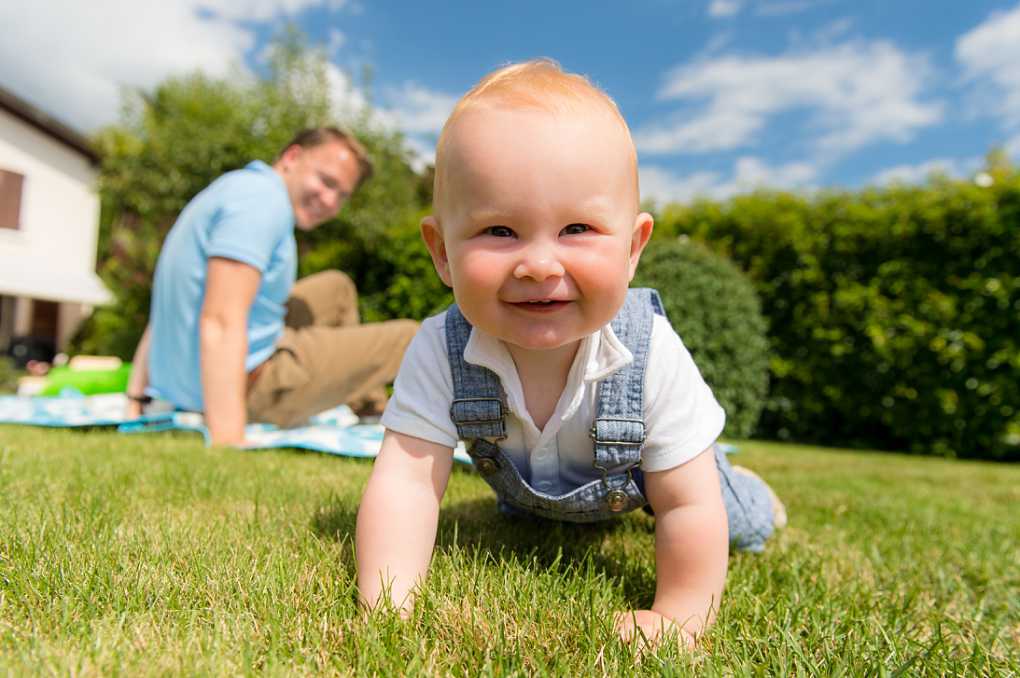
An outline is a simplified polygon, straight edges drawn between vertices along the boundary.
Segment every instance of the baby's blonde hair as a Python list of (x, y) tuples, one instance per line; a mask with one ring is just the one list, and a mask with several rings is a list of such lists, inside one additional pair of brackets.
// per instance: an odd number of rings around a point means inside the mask
[[(508, 65), (487, 74), (458, 101), (446, 122), (437, 142), (433, 194), (434, 208), (437, 212), (445, 199), (446, 167), (450, 133), (459, 117), (472, 108), (488, 105), (511, 108), (530, 108), (557, 113), (575, 113), (594, 108), (607, 112), (617, 119), (630, 140), (629, 129), (616, 104), (610, 96), (583, 75), (565, 72), (557, 61), (547, 58), (541, 58)], [(635, 169), (635, 192), (637, 189), (636, 162), (636, 149), (632, 154)]]

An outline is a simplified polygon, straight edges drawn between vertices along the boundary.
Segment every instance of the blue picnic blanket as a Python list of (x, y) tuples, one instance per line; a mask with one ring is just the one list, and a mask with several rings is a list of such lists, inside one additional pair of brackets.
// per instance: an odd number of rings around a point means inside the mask
[[(57, 397), (0, 396), (0, 423), (66, 428), (115, 427), (118, 432), (130, 434), (174, 430), (200, 432), (208, 442), (208, 432), (200, 413), (176, 411), (155, 412), (130, 421), (123, 416), (127, 402), (124, 394), (109, 394), (90, 396), (66, 393)], [(344, 456), (368, 458), (378, 455), (383, 435), (382, 426), (361, 424), (357, 416), (346, 406), (340, 406), (314, 416), (302, 427), (281, 429), (270, 424), (254, 423), (246, 427), (246, 449), (296, 448)], [(470, 458), (460, 444), (454, 454), (455, 461), (470, 464)]]

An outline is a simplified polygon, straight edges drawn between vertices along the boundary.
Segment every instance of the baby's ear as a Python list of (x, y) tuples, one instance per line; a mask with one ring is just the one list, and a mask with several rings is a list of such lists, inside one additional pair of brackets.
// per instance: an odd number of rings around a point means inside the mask
[(632, 280), (639, 262), (640, 256), (648, 242), (653, 231), (654, 221), (652, 216), (649, 213), (643, 212), (638, 214), (635, 220), (630, 251), (630, 258), (629, 275)]
[(423, 218), (420, 223), (421, 235), (429, 251), (438, 275), (447, 286), (452, 287), (452, 281), (445, 244), (441, 230), (435, 217), (430, 215)]

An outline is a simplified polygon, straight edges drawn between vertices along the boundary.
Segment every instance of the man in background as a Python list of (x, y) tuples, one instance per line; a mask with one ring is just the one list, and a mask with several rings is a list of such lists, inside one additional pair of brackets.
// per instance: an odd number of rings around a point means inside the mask
[(250, 419), (285, 426), (299, 425), (311, 415), (347, 402), (358, 412), (379, 413), (385, 401), (385, 385), (394, 379), (404, 351), (418, 327), (408, 319), (360, 325), (355, 285), (339, 271), (324, 271), (296, 282), (297, 254), (294, 227), (309, 231), (333, 217), (373, 170), (365, 151), (353, 136), (332, 126), (300, 131), (271, 166), (258, 160), (220, 177), (185, 206), (164, 242), (156, 267), (149, 323), (138, 346), (128, 390), (130, 416), (137, 416), (152, 397), (167, 401), (180, 409), (204, 412), (212, 444), (233, 445), (244, 443), (244, 427)]

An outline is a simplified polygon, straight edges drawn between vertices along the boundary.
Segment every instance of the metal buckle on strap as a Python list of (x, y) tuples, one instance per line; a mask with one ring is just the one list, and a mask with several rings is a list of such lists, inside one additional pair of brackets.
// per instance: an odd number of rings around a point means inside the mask
[[(459, 398), (452, 401), (450, 408), (450, 415), (452, 420), (456, 423), (466, 423), (475, 424), (500, 422), (504, 420), (503, 404), (502, 399), (497, 397), (471, 397), (467, 398)], [(458, 411), (458, 404), (468, 403), (473, 402), (479, 403), (484, 402), (490, 402), (495, 403), (496, 407), (493, 416), (481, 419), (461, 417)]]
[[(625, 418), (596, 418), (591, 427), (589, 433), (590, 437), (596, 444), (609, 445), (634, 446), (642, 446), (646, 438), (644, 420)], [(607, 440), (602, 440), (598, 438), (597, 426), (599, 421), (614, 422), (620, 422), (634, 424), (639, 424), (641, 427), (641, 434), (639, 439), (635, 441)]]
[[(503, 398), (497, 397), (470, 397), (453, 399), (450, 408), (450, 417), (463, 436), (462, 428), (473, 427), (498, 426), (499, 433), (489, 436), (480, 436), (486, 439), (496, 441), (506, 439), (506, 431)], [(480, 419), (469, 415), (462, 406), (469, 403), (490, 403), (495, 405), (486, 407)]]

